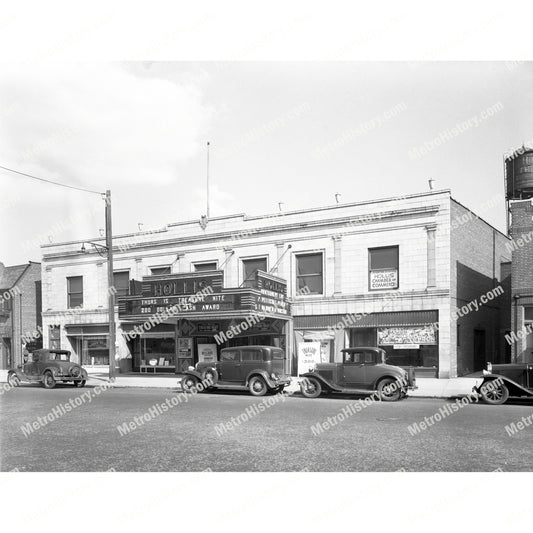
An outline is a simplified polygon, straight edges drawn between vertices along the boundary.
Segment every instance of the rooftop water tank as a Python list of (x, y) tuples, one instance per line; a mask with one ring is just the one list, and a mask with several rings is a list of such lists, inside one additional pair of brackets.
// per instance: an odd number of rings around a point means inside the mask
[(533, 198), (533, 148), (523, 148), (515, 150), (513, 154), (505, 157), (505, 164), (506, 196), (508, 200), (525, 199)]

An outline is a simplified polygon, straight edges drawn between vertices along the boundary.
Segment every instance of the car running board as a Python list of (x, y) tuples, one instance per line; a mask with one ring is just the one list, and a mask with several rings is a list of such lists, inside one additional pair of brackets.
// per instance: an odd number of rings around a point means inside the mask
[(244, 385), (235, 384), (231, 383), (224, 383), (216, 382), (212, 387), (220, 389), (244, 390), (248, 390), (248, 387)]
[(371, 395), (378, 392), (377, 390), (359, 389), (347, 389), (345, 388), (341, 389), (337, 388), (331, 389), (333, 392), (349, 394), (364, 395)]

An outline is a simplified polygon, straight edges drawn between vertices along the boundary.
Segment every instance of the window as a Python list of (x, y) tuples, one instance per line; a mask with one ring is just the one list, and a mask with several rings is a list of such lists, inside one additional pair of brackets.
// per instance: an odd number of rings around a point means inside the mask
[(259, 270), (266, 272), (267, 270), (267, 260), (266, 256), (261, 258), (245, 259), (242, 260), (243, 268), (243, 287), (255, 287), (255, 273)]
[(313, 254), (302, 254), (296, 256), (296, 270), (297, 290), (302, 292), (306, 286), (307, 288), (306, 294), (323, 294), (323, 253), (315, 253)]
[(397, 289), (399, 285), (399, 277), (398, 273), (399, 265), (399, 249), (397, 245), (390, 247), (385, 247), (369, 249), (369, 290)]
[(272, 355), (273, 359), (285, 359), (285, 354), (283, 350), (272, 350)]
[(238, 361), (239, 361), (239, 352), (237, 351), (223, 351), (221, 354), (221, 361), (231, 362)]
[(217, 262), (208, 262), (204, 263), (195, 263), (194, 266), (194, 270), (197, 272), (217, 270)]
[(345, 352), (344, 355), (344, 363), (353, 363), (358, 364), (362, 363), (362, 352)]
[(12, 310), (12, 301), (11, 299), (12, 297), (8, 289), (0, 295), (0, 311), (8, 312)]
[(116, 295), (121, 296), (125, 296), (129, 295), (129, 271), (122, 271), (118, 272), (113, 272), (113, 283), (116, 293)]
[(258, 350), (243, 350), (241, 353), (241, 359), (243, 362), (248, 361), (248, 362), (253, 361), (261, 361), (263, 360), (263, 356), (262, 351)]
[(374, 354), (371, 352), (364, 352), (364, 363), (374, 363)]
[(171, 267), (169, 266), (161, 266), (159, 267), (151, 267), (150, 270), (151, 271), (151, 275), (162, 275), (171, 274)]
[(54, 325), (49, 327), (49, 349), (60, 349), (60, 326), (56, 326)]
[(67, 304), (68, 308), (82, 307), (83, 303), (83, 276), (77, 276), (75, 277), (67, 277)]
[(109, 355), (108, 336), (94, 336), (92, 337), (82, 337), (81, 342), (82, 358), (81, 356), (82, 365), (109, 365)]

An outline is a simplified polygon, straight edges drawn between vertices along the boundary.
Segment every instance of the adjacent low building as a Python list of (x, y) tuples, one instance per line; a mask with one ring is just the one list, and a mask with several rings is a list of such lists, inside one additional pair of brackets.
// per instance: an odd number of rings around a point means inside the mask
[[(315, 352), (322, 361), (340, 361), (342, 349), (349, 346), (378, 345), (386, 350), (390, 363), (415, 366), (419, 376), (454, 377), (482, 369), (487, 361), (504, 362), (507, 356), (504, 335), (511, 325), (505, 299), (508, 295), (510, 251), (508, 238), (451, 197), (450, 191), (443, 190), (386, 199), (328, 206), (262, 216), (232, 215), (168, 224), (164, 229), (114, 236), (114, 289), (119, 297), (115, 311), (117, 323), (117, 366), (128, 372), (174, 372), (198, 361), (217, 357), (224, 346), (266, 344), (286, 349), (288, 371), (297, 373), (299, 357)], [(80, 241), (42, 245), (44, 344), (72, 350), (75, 359), (88, 366), (108, 365), (107, 262), (88, 244)], [(90, 238), (92, 242), (105, 245), (103, 238)]]
[[(34, 349), (42, 347), (41, 326), (41, 263), (30, 262), (23, 265), (7, 266), (0, 262), (0, 369), (7, 369), (22, 362), (25, 348)], [(33, 332), (32, 343), (28, 345), (23, 336), (23, 332)]]

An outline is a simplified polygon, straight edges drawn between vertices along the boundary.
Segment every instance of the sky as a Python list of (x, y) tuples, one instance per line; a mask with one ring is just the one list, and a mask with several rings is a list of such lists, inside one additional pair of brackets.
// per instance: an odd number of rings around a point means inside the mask
[[(9, 63), (0, 72), (0, 165), (45, 178), (96, 191), (111, 190), (113, 203), (113, 232), (117, 234), (156, 229), (172, 222), (199, 219), (206, 211), (206, 142), (210, 141), (210, 216), (238, 213), (265, 214), (277, 212), (280, 201), (286, 211), (334, 204), (338, 192), (341, 204), (428, 191), (428, 178), (434, 179), (434, 189), (451, 189), (453, 197), (505, 232), (504, 181), (502, 159), (505, 152), (533, 140), (533, 62), (357, 62), (345, 61), (257, 62), (134, 62), (49, 63), (45, 64)], [(3, 230), (0, 234), (0, 261), (7, 265), (41, 260), (41, 243), (95, 238), (104, 227), (104, 204), (99, 195), (65, 189), (0, 171), (0, 223)]]

